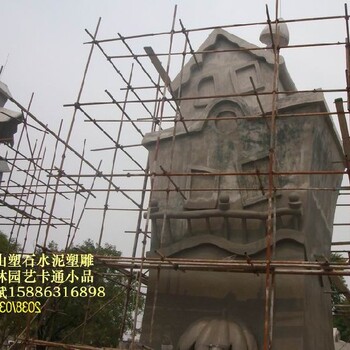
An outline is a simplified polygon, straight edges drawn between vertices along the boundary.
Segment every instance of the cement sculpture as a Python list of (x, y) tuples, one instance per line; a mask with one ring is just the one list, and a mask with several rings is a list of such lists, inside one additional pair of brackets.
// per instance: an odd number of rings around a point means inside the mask
[(13, 146), (14, 140), (14, 135), (17, 131), (17, 125), (23, 122), (23, 114), (20, 112), (16, 112), (3, 107), (11, 95), (7, 85), (0, 81), (0, 143), (7, 143)]
[[(264, 261), (266, 253), (266, 223), (268, 215), (267, 199), (268, 177), (260, 174), (268, 171), (270, 143), (270, 121), (262, 116), (262, 109), (266, 116), (271, 115), (271, 94), (262, 94), (258, 103), (254, 92), (271, 92), (273, 88), (274, 58), (271, 50), (257, 50), (255, 46), (221, 29), (212, 32), (199, 49), (200, 54), (196, 54), (197, 62), (192, 58), (171, 84), (175, 97), (181, 91), (181, 97), (196, 97), (181, 101), (181, 111), (186, 127), (180, 121), (175, 128), (147, 134), (142, 142), (149, 151), (151, 172), (158, 172), (162, 169), (174, 173), (186, 173), (193, 176), (171, 177), (179, 188), (188, 190), (181, 192), (171, 191), (168, 198), (165, 191), (153, 191), (151, 203), (152, 241), (149, 256), (160, 257), (154, 252), (170, 258), (218, 259), (246, 260), (246, 256)], [(342, 170), (343, 152), (331, 120), (328, 116), (290, 117), (299, 113), (322, 113), (328, 111), (322, 92), (298, 93), (281, 56), (279, 67), (275, 160), (275, 169), (287, 175), (274, 176), (276, 208), (276, 228), (274, 240), (274, 259), (315, 261), (320, 257), (329, 257), (337, 192), (317, 189), (339, 187), (341, 175), (295, 175), (295, 171)], [(141, 342), (155, 349), (224, 349), (247, 350), (262, 349), (264, 317), (265, 276), (250, 273), (174, 271), (150, 271), (145, 311), (142, 328)], [(332, 322), (328, 279), (323, 277), (277, 275), (275, 282), (272, 349), (294, 350), (333, 349)], [(169, 183), (166, 176), (155, 178), (154, 189), (166, 189)], [(252, 173), (252, 175), (227, 175), (223, 173)], [(177, 139), (173, 147), (173, 135)]]

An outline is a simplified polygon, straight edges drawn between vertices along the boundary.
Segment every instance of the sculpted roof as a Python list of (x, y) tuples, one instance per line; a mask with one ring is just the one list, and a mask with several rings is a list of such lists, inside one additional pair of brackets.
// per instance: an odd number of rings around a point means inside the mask
[[(203, 51), (210, 51), (215, 49), (219, 38), (224, 38), (235, 46), (246, 49), (245, 51), (253, 55), (259, 60), (263, 60), (267, 63), (272, 66), (274, 65), (274, 55), (272, 50), (262, 49), (259, 47), (246, 41), (241, 38), (222, 29), (218, 28), (213, 31), (203, 43), (197, 51), (201, 53), (196, 54), (196, 58), (199, 65), (203, 64), (203, 58), (204, 56)], [(183, 70), (179, 73), (172, 83), (172, 88), (175, 92), (179, 87), (181, 80), (183, 85), (190, 79), (191, 71), (197, 68), (197, 64), (193, 56), (184, 67)], [(279, 77), (281, 82), (286, 90), (287, 91), (296, 91), (296, 87), (289, 74), (286, 68), (285, 61), (281, 55), (279, 58)]]

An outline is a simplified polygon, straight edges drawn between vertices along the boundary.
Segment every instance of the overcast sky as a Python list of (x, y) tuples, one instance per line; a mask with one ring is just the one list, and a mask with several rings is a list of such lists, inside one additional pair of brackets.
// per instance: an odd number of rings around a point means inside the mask
[[(250, 22), (260, 22), (266, 20), (265, 3), (269, 6), (271, 18), (275, 15), (274, 7), (275, 1), (246, 0), (242, 1), (234, 0), (187, 0), (183, 1), (161, 0), (98, 0), (1, 0), (0, 27), (0, 64), (5, 66), (1, 78), (9, 87), (15, 97), (24, 103), (28, 100), (33, 91), (36, 95), (34, 108), (45, 113), (50, 122), (62, 113), (61, 105), (75, 99), (89, 48), (84, 42), (89, 40), (84, 28), (93, 33), (99, 17), (103, 17), (99, 37), (116, 37), (118, 32), (124, 35), (152, 32), (165, 31), (170, 29), (175, 4), (178, 4), (178, 16), (187, 28), (192, 28), (216, 25)], [(286, 19), (338, 15), (344, 14), (344, 0), (282, 0), (280, 7), (280, 15)], [(343, 40), (345, 36), (345, 21), (335, 21), (295, 24), (290, 26), (291, 44), (319, 41)], [(323, 67), (328, 67), (333, 57), (322, 55), (316, 55), (312, 66), (307, 61), (302, 73), (296, 75), (290, 72), (298, 87), (329, 83), (330, 75)], [(231, 31), (249, 41), (259, 44), (258, 36), (262, 28), (257, 26), (252, 28), (235, 29)], [(193, 44), (196, 48), (205, 38), (208, 32), (192, 36)], [(289, 69), (294, 71), (294, 66), (300, 68), (300, 62), (287, 62)], [(311, 69), (312, 81), (304, 74), (306, 69)], [(305, 49), (306, 53), (311, 56), (310, 52), (319, 50)], [(176, 28), (180, 28), (177, 20)]]
[[(269, 6), (271, 18), (275, 18), (275, 1), (245, 0), (177, 0), (5, 0), (1, 0), (0, 23), (0, 65), (4, 66), (0, 79), (7, 84), (13, 96), (23, 105), (28, 105), (31, 94), (35, 93), (33, 104), (31, 109), (38, 118), (55, 130), (62, 117), (67, 123), (72, 114), (72, 109), (62, 108), (63, 104), (75, 102), (81, 81), (90, 46), (82, 43), (90, 40), (84, 29), (94, 32), (99, 17), (102, 17), (98, 38), (108, 38), (117, 37), (119, 32), (125, 36), (143, 33), (161, 32), (170, 30), (175, 5), (178, 5), (177, 12), (176, 29), (180, 29), (178, 19), (180, 18), (186, 28), (193, 28), (249, 22), (261, 22), (266, 21), (265, 3)], [(288, 49), (281, 52), (285, 58), (288, 69), (298, 89), (323, 88), (345, 88), (345, 54), (343, 46), (322, 48)], [(345, 20), (311, 22), (289, 24), (290, 44), (344, 41), (346, 34)], [(281, 0), (279, 16), (288, 19), (340, 15), (344, 15), (344, 1), (336, 0)], [(87, 81), (87, 87), (82, 100), (106, 100), (104, 89), (118, 90), (118, 80), (112, 81), (105, 60), (99, 54), (91, 66)], [(135, 52), (142, 53), (142, 47), (150, 45), (157, 51), (165, 52), (168, 47), (168, 40), (160, 37), (135, 41), (134, 46)], [(258, 41), (262, 26), (229, 29), (229, 31), (257, 45), (263, 45)], [(208, 31), (189, 34), (194, 49), (198, 48), (208, 35)], [(110, 221), (110, 228), (123, 221), (122, 229), (131, 229), (123, 216)], [(107, 235), (106, 240), (127, 251), (111, 232)], [(334, 110), (332, 102), (336, 97), (346, 97), (341, 94), (326, 94), (330, 109)], [(125, 75), (130, 70), (131, 60), (119, 62)], [(82, 125), (77, 134), (84, 133), (83, 138), (95, 138), (92, 130), (84, 131)], [(117, 44), (110, 49), (116, 54), (125, 52)], [(177, 72), (176, 66), (170, 70), (173, 78)], [(90, 236), (96, 238), (96, 233), (89, 232), (85, 237)], [(94, 143), (88, 141), (88, 147), (93, 148)], [(339, 233), (346, 230), (338, 228)]]

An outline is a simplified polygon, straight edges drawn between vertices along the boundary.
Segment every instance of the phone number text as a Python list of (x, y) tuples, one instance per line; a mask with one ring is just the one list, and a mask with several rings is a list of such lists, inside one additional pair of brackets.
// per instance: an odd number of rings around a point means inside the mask
[(71, 297), (75, 298), (78, 297), (82, 298), (89, 297), (105, 297), (105, 286), (94, 287), (96, 286), (76, 286), (72, 287), (62, 286), (48, 286), (44, 287), (40, 286), (10, 286), (3, 290), (2, 291), (2, 299), (13, 298), (39, 298), (44, 297), (46, 298), (53, 297), (57, 298), (62, 297)]

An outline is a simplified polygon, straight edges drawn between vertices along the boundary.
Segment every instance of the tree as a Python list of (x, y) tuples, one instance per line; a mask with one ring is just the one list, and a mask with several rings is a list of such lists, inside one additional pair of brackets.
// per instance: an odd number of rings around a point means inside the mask
[(7, 235), (0, 231), (0, 253), (4, 254), (11, 253), (16, 253), (20, 251), (20, 246), (16, 243), (14, 239), (10, 239)]
[[(345, 279), (343, 276), (331, 276), (332, 288), (332, 293), (333, 315), (333, 327), (338, 329), (340, 333), (341, 339), (346, 342), (350, 342), (350, 322), (349, 315), (343, 313), (334, 306), (339, 305), (350, 305), (349, 300), (349, 296), (347, 299), (343, 293), (348, 291)], [(346, 260), (338, 253), (332, 253), (331, 260), (334, 264), (334, 262), (344, 263)]]
[[(0, 315), (0, 346), (3, 346), (11, 337), (15, 338), (22, 330), (25, 326), (26, 318), (19, 314), (11, 313), (4, 313)], [(6, 266), (3, 266), (5, 257), (9, 254), (17, 253), (20, 251), (20, 247), (13, 239), (9, 239), (4, 233), (0, 231), (0, 271), (6, 272)], [(5, 301), (6, 299), (2, 296), (0, 296), (0, 301)], [(17, 300), (16, 298), (13, 300)]]
[[(109, 267), (99, 262), (98, 258), (95, 257), (93, 271), (94, 281), (91, 286), (105, 291), (105, 297), (92, 296), (88, 297), (84, 296), (70, 297), (51, 298), (49, 306), (47, 306), (45, 311), (41, 314), (38, 322), (36, 331), (39, 339), (58, 342), (79, 343), (83, 343), (99, 347), (116, 347), (119, 341), (124, 309), (124, 301), (126, 293), (126, 278), (119, 273), (116, 269)], [(92, 240), (87, 240), (81, 245), (75, 247), (73, 251), (86, 254), (92, 254), (95, 256), (119, 256), (122, 254), (114, 248), (116, 247), (106, 243), (103, 247), (98, 247)], [(129, 303), (126, 316), (126, 329), (130, 329), (132, 325), (132, 316), (134, 309), (134, 303)], [(61, 285), (61, 289), (66, 286), (69, 294), (77, 291), (83, 284), (76, 282), (73, 284), (67, 284)], [(83, 272), (76, 268), (75, 273), (80, 276)], [(135, 292), (132, 292), (132, 297), (135, 298)]]

